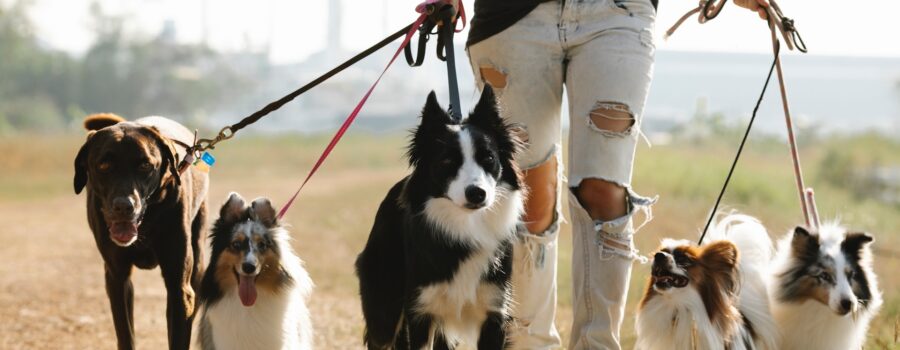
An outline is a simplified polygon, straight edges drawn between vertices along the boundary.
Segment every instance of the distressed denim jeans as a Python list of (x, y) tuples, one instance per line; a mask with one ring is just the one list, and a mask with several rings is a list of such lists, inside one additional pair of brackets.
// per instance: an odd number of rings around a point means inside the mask
[[(542, 3), (526, 17), (504, 31), (468, 48), (470, 62), (479, 86), (488, 83), (495, 88), (503, 117), (525, 127), (529, 147), (517, 160), (523, 169), (535, 168), (554, 157), (559, 165), (562, 134), (560, 111), (564, 90), (567, 95), (570, 120), (569, 141), (568, 188), (575, 189), (585, 179), (601, 179), (626, 188), (628, 212), (625, 216), (605, 222), (593, 220), (571, 192), (567, 190), (573, 234), (573, 327), (569, 349), (620, 349), (619, 338), (633, 260), (638, 258), (631, 239), (635, 229), (632, 218), (635, 213), (644, 211), (649, 219), (650, 207), (656, 200), (637, 195), (631, 187), (632, 170), (636, 146), (640, 136), (642, 113), (651, 82), (655, 49), (653, 41), (655, 10), (649, 0), (567, 0)], [(515, 349), (548, 349), (560, 347), (561, 343), (554, 321), (556, 309), (557, 241), (562, 187), (558, 185), (555, 221), (546, 232), (532, 233), (521, 227), (518, 242), (514, 247), (513, 289), (515, 325), (510, 335)], [(604, 110), (627, 112), (633, 123), (625, 130), (608, 130), (595, 125), (592, 115), (601, 115)]]

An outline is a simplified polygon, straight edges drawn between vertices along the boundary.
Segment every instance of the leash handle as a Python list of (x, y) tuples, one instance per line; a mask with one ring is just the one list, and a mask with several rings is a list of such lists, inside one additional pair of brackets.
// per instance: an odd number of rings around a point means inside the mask
[(427, 16), (422, 14), (409, 26), (403, 41), (379, 76), (345, 120), (335, 134), (308, 174), (299, 187), (283, 207), (279, 211), (277, 218), (279, 221), (283, 217), (294, 202), (300, 192), (318, 170), (333, 150), (342, 137), (356, 118), (365, 103), (384, 75), (399, 55), (409, 43), (416, 30), (423, 24)]

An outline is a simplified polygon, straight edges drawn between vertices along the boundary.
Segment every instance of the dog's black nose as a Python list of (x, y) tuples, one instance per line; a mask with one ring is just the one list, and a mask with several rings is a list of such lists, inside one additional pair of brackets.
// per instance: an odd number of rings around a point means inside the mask
[(852, 304), (851, 300), (847, 299), (842, 299), (840, 302), (840, 306), (842, 311), (844, 312), (848, 312), (851, 310)]
[(127, 197), (117, 197), (113, 199), (112, 206), (113, 212), (118, 215), (131, 215), (134, 211), (134, 205), (131, 200)]
[(466, 188), (465, 193), (466, 199), (469, 203), (474, 204), (479, 204), (483, 203), (486, 197), (486, 192), (481, 188), (477, 186), (471, 185)]
[(243, 272), (247, 274), (251, 274), (255, 272), (256, 270), (256, 265), (254, 264), (245, 262), (245, 263), (242, 264), (242, 268)]
[(665, 262), (666, 258), (666, 256), (665, 254), (661, 252), (657, 252), (654, 256), (654, 264), (661, 263)]

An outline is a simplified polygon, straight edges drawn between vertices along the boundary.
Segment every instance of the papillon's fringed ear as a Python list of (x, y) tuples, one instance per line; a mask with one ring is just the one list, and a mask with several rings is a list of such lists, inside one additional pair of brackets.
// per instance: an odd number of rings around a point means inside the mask
[(874, 238), (867, 233), (859, 232), (853, 233), (847, 233), (841, 245), (841, 250), (847, 253), (853, 254), (857, 253), (869, 244), (873, 242)]
[(226, 201), (221, 208), (220, 213), (220, 218), (230, 222), (234, 222), (240, 220), (244, 217), (247, 207), (244, 200), (241, 195), (235, 192), (231, 192)]
[(718, 241), (705, 246), (700, 256), (700, 259), (705, 267), (709, 270), (711, 276), (717, 279), (716, 283), (722, 289), (732, 294), (736, 294), (739, 283), (737, 267), (738, 261), (738, 249), (733, 243), (726, 241)]
[(250, 216), (253, 220), (262, 223), (265, 227), (270, 228), (275, 227), (277, 223), (276, 213), (269, 199), (265, 198), (257, 198), (251, 203)]
[(801, 259), (814, 259), (818, 256), (819, 246), (819, 239), (818, 235), (810, 232), (804, 227), (798, 225), (794, 230), (791, 241), (791, 247), (793, 251), (793, 255)]

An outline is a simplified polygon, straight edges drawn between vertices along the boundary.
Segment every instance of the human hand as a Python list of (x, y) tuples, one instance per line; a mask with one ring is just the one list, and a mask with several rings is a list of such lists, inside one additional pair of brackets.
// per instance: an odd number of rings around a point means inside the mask
[(769, 6), (768, 0), (734, 0), (734, 3), (738, 6), (746, 8), (757, 13), (761, 19), (767, 19), (767, 9)]

